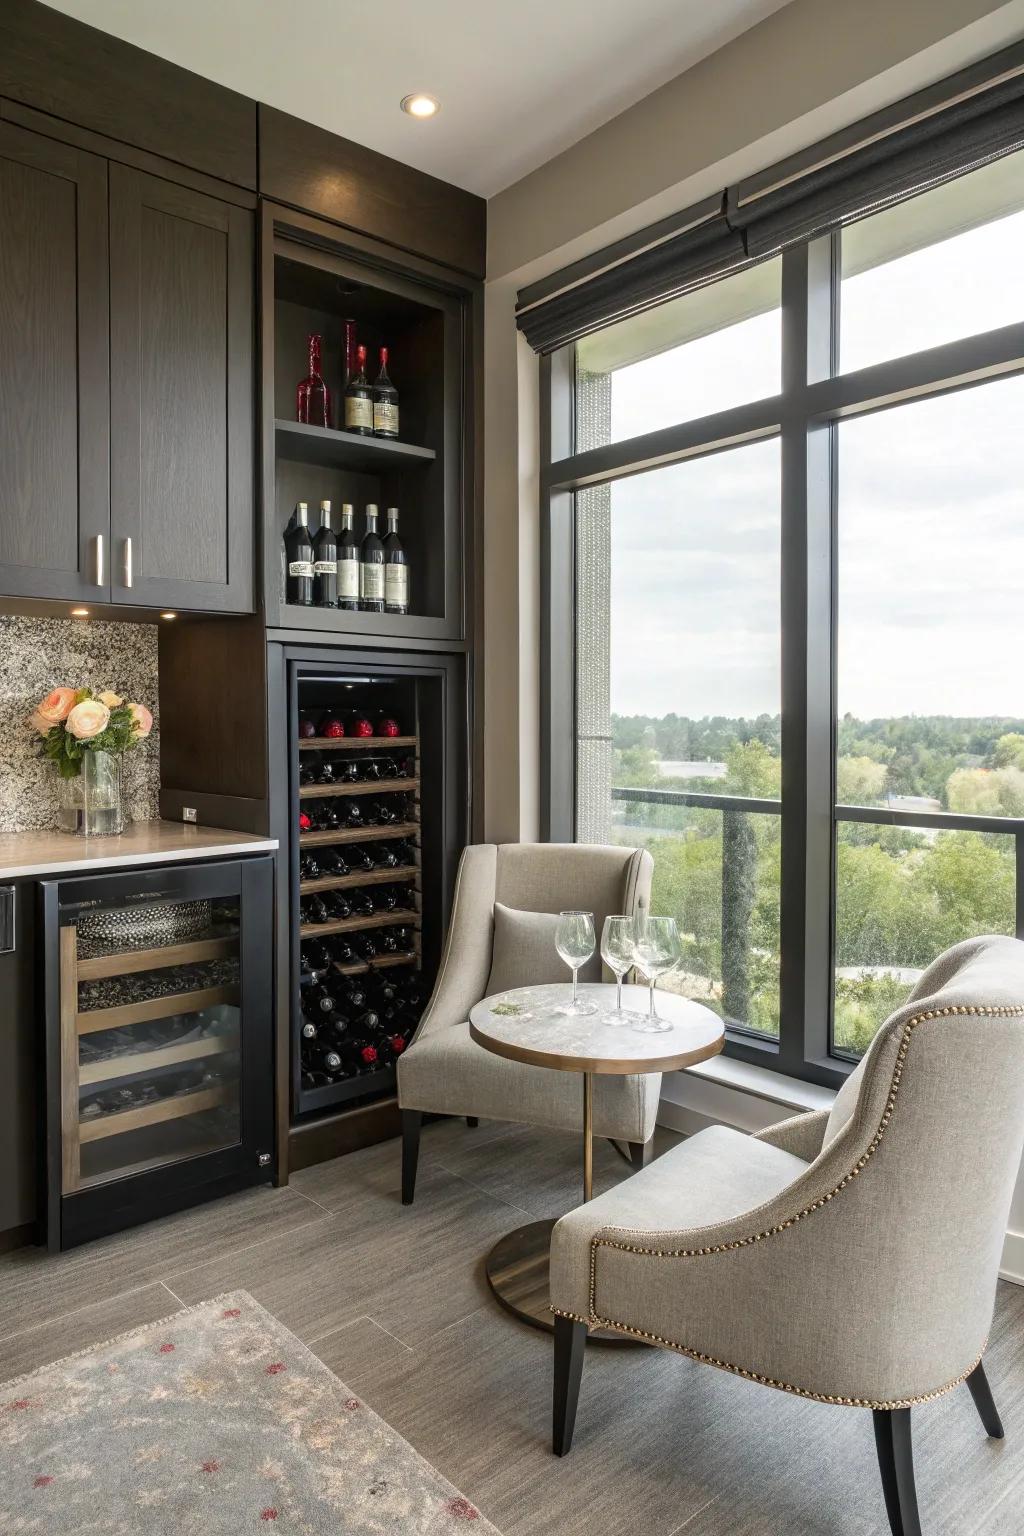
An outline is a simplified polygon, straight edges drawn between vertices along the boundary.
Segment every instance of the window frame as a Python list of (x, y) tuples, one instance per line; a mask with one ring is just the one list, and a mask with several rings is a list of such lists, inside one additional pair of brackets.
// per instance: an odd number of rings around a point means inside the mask
[(726, 1054), (826, 1087), (839, 1087), (857, 1062), (831, 1052), (834, 982), (836, 825), (841, 821), (999, 832), (1016, 837), (1016, 935), (1024, 939), (1024, 819), (900, 811), (835, 804), (836, 744), (837, 426), (842, 420), (935, 395), (948, 394), (1024, 371), (1024, 321), (839, 374), (841, 231), (783, 250), (781, 290), (782, 374), (780, 394), (597, 448), (578, 452), (575, 437), (575, 344), (540, 359), (541, 836), (550, 841), (574, 841), (576, 752), (575, 493), (582, 489), (775, 436), (781, 440), (781, 558), (782, 738), (780, 966), (780, 1028), (777, 1040), (726, 1028)]

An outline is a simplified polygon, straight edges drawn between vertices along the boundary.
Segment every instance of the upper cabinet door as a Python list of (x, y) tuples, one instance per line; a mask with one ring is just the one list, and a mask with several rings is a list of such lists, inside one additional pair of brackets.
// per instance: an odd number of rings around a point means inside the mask
[(253, 609), (254, 510), (253, 505), (253, 215), (248, 211), (115, 164), (110, 166), (111, 510), (111, 594), (114, 602), (161, 608), (247, 612)]
[(6, 596), (103, 601), (108, 597), (107, 537), (109, 522), (108, 427), (107, 167), (104, 160), (0, 121), (0, 593)]

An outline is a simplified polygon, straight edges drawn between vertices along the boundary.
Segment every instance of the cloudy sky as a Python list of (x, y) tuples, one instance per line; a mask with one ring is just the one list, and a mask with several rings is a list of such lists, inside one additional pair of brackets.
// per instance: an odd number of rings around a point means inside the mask
[[(839, 430), (839, 711), (865, 717), (911, 714), (1024, 714), (1024, 379), (1018, 376), (844, 423)], [(612, 709), (617, 713), (749, 716), (779, 711), (779, 444), (768, 441), (626, 480), (612, 487)], [(1023, 212), (845, 280), (842, 297), (842, 367), (852, 369), (1024, 318)], [(779, 319), (777, 310), (613, 374), (612, 437), (617, 439), (778, 392)]]

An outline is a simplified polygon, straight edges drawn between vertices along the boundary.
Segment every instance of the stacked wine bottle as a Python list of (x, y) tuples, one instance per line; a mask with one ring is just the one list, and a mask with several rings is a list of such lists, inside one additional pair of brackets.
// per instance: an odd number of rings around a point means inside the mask
[(416, 736), (402, 734), (397, 720), (337, 711), (299, 718), (299, 821), (300, 1047), (303, 1090), (310, 1091), (391, 1068), (411, 1037), (429, 995), (419, 970), (419, 786)]

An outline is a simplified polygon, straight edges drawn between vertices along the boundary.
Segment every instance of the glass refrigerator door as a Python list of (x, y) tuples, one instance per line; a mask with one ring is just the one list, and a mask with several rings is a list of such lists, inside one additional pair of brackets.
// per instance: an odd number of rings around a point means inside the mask
[(59, 938), (62, 1160), (61, 1187), (64, 1195), (185, 1158), (235, 1146), (241, 1138), (240, 1023), (241, 982), (240, 897), (233, 895), (189, 900), (102, 899), (61, 913)]

